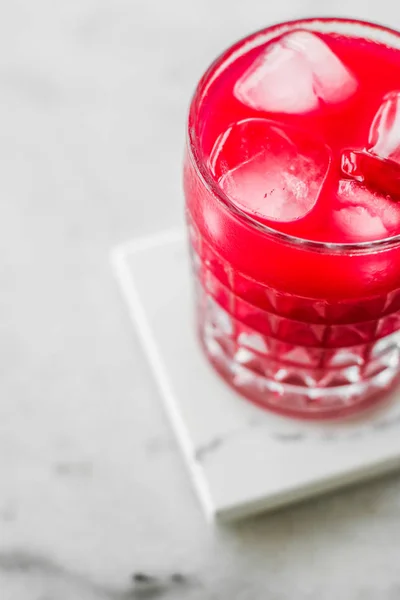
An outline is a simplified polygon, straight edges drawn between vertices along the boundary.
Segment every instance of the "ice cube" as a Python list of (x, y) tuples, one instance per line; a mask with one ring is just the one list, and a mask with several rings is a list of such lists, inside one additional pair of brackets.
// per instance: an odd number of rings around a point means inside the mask
[(381, 158), (390, 159), (400, 164), (400, 91), (393, 91), (385, 96), (384, 100), (376, 114), (370, 129), (369, 136), (369, 145), (368, 150)]
[(345, 238), (348, 242), (355, 242), (386, 238), (388, 233), (381, 220), (378, 216), (374, 216), (373, 212), (365, 206), (351, 206), (340, 209), (334, 213), (334, 219), (336, 227), (344, 234)]
[(319, 141), (309, 137), (307, 133), (292, 127), (280, 128), (272, 121), (261, 119), (248, 119), (234, 125), (217, 140), (210, 158), (212, 169), (222, 189), (236, 205), (245, 211), (262, 219), (287, 222), (299, 219), (309, 212), (315, 204), (329, 168), (330, 160), (329, 150)]
[(356, 242), (383, 239), (399, 232), (400, 226), (400, 208), (393, 201), (382, 195), (369, 189), (357, 181), (347, 180), (340, 180), (338, 188), (338, 198), (339, 202), (333, 216), (334, 227), (340, 232), (341, 241), (352, 241)]
[(344, 101), (353, 95), (357, 87), (356, 79), (320, 37), (308, 31), (295, 31), (284, 36), (274, 44), (269, 45), (235, 84), (234, 93), (240, 101), (257, 110), (298, 114), (310, 112), (318, 107), (321, 101), (327, 104), (333, 104)]
[(400, 165), (391, 160), (383, 159), (365, 150), (343, 150), (341, 158), (341, 169), (344, 175), (363, 183), (368, 186), (371, 190), (375, 190), (395, 200), (400, 200)]
[(344, 150), (341, 159), (342, 172), (349, 177), (365, 183), (370, 187), (390, 196), (394, 199), (400, 199), (400, 91), (393, 91), (386, 95), (373, 120), (369, 133), (368, 145), (362, 150)]
[(267, 48), (264, 52), (235, 84), (234, 92), (237, 98), (242, 102), (257, 110), (264, 111), (292, 113), (305, 113), (318, 108), (318, 99), (314, 90), (313, 74), (309, 66), (302, 56), (294, 49), (284, 47), (280, 42)]

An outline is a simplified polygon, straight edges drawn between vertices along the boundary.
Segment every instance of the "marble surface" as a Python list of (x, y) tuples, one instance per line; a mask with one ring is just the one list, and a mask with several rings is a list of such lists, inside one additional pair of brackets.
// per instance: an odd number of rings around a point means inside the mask
[(185, 111), (194, 83), (213, 57), (236, 38), (273, 21), (316, 13), (362, 16), (400, 27), (400, 9), (390, 0), (284, 1), (174, 0), (150, 2), (146, 0), (16, 0), (0, 6), (0, 475), (0, 600), (125, 600), (139, 597), (248, 600), (393, 599), (399, 598), (400, 477), (395, 477), (231, 527), (207, 527), (187, 478), (146, 360), (132, 331), (109, 265), (109, 250), (114, 244), (134, 236), (180, 223), (182, 207), (179, 166), (182, 151)]
[[(183, 228), (136, 238), (116, 247), (112, 254), (112, 264), (133, 325), (140, 338), (160, 391), (160, 395), (172, 428), (180, 445), (188, 470), (206, 517), (210, 521), (227, 522), (257, 514), (392, 471), (400, 469), (400, 388), (396, 388), (380, 406), (345, 421), (304, 421), (286, 418), (243, 401), (211, 368), (200, 347), (193, 325), (193, 293), (186, 236)], [(156, 273), (158, 278), (149, 277), (149, 273)]]

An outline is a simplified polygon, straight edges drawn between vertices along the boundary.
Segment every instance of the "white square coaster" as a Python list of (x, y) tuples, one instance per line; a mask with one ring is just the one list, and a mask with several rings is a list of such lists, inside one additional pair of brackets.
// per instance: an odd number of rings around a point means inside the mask
[(207, 516), (226, 520), (241, 517), (276, 507), (382, 473), (400, 466), (400, 391), (396, 391), (380, 410), (346, 422), (304, 422), (279, 416), (256, 407), (239, 396), (223, 382), (204, 358), (195, 335), (191, 278), (184, 233), (178, 230), (140, 239), (120, 246), (113, 252), (113, 265), (131, 314), (157, 379), (167, 409)]

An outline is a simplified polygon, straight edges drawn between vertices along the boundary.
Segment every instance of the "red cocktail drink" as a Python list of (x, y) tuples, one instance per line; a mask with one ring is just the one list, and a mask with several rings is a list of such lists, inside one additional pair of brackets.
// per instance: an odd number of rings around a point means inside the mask
[(188, 222), (196, 291), (199, 336), (210, 362), (239, 393), (261, 405), (288, 414), (307, 417), (336, 417), (370, 405), (398, 380), (400, 359), (400, 34), (361, 22), (328, 19), (299, 21), (272, 27), (242, 40), (217, 59), (200, 81), (191, 105), (184, 178)]

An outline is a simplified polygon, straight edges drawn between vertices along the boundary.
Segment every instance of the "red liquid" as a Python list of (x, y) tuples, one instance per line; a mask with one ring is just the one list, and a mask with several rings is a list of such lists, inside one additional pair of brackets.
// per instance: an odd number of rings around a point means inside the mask
[[(265, 55), (265, 42), (240, 56), (214, 79), (215, 70), (233, 55), (228, 51), (203, 78), (192, 105), (189, 124), (192, 147), (185, 163), (185, 189), (192, 247), (195, 254), (200, 338), (212, 363), (239, 392), (262, 405), (287, 413), (308, 416), (338, 416), (367, 404), (397, 379), (400, 336), (400, 250), (397, 243), (350, 248), (329, 247), (316, 243), (302, 244), (273, 231), (316, 242), (354, 243), (375, 241), (400, 234), (400, 204), (396, 204), (397, 177), (397, 151), (400, 147), (400, 134), (390, 133), (391, 146), (386, 155), (374, 153), (384, 145), (371, 141), (371, 126), (386, 94), (400, 87), (400, 51), (370, 40), (333, 33), (315, 33), (328, 48), (325, 62), (309, 68), (308, 57), (298, 53), (297, 40), (292, 49), (277, 27), (272, 44), (283, 43), (283, 66), (267, 71), (271, 86), (241, 94), (237, 85)], [(346, 149), (356, 150), (357, 166), (344, 172)], [(289, 86), (281, 88), (290, 95), (299, 86), (292, 100), (278, 88), (286, 72), (292, 78)], [(289, 25), (293, 31), (309, 29), (309, 21)], [(333, 30), (340, 33), (343, 23), (331, 21)], [(387, 111), (375, 121), (381, 128)], [(379, 28), (370, 28), (365, 36), (375, 35)], [(331, 59), (332, 55), (340, 60), (339, 67)], [(238, 51), (245, 40), (231, 50)], [(257, 228), (257, 222), (270, 228)]]

